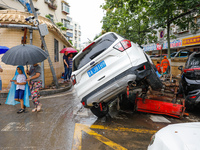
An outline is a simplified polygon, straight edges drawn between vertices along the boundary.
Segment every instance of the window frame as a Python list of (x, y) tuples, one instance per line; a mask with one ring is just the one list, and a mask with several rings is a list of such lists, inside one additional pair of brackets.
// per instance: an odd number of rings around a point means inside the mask
[(59, 41), (58, 40), (54, 38), (54, 62), (59, 62)]

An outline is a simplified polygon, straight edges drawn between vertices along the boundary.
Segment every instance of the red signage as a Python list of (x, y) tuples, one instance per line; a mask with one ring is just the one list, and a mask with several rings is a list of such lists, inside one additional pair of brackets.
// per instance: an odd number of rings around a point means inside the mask
[(157, 50), (162, 50), (162, 45), (157, 44), (156, 48), (157, 46)]

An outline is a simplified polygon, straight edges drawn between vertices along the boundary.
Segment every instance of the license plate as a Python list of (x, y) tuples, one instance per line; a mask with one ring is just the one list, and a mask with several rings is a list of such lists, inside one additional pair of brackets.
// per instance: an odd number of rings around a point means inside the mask
[(87, 72), (88, 76), (90, 77), (95, 74), (102, 69), (106, 67), (106, 65), (105, 61), (103, 61), (101, 62), (88, 71)]

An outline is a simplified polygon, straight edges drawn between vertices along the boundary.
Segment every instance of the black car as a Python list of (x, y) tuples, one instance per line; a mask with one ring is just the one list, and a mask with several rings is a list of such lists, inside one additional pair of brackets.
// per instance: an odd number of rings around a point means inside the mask
[(183, 71), (182, 72), (182, 77), (180, 82), (179, 93), (181, 93), (185, 96), (186, 104), (186, 108), (189, 109), (190, 109), (199, 104), (200, 104), (200, 52), (193, 52), (188, 58), (188, 59), (185, 65), (185, 67), (183, 70), (183, 66), (179, 66), (179, 70)]

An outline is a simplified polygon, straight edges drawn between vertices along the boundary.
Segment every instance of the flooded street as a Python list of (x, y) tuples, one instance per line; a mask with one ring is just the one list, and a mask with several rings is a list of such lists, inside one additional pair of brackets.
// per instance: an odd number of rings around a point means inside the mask
[(195, 113), (192, 114), (188, 117), (184, 117), (182, 120), (162, 115), (156, 115), (137, 112), (129, 111), (117, 111), (114, 104), (111, 106), (109, 115), (103, 118), (99, 119), (91, 113), (89, 109), (83, 108), (77, 97), (74, 88), (66, 92), (51, 96), (41, 97), (41, 103), (43, 104), (42, 111), (31, 113), (33, 106), (31, 102), (31, 108), (27, 108), (27, 112), (20, 114), (15, 113), (19, 110), (19, 105), (13, 106), (5, 105), (5, 100), (1, 100), (2, 105), (0, 107), (0, 149), (3, 150), (25, 149), (32, 150), (40, 150), (45, 149), (52, 150), (56, 149), (63, 150), (79, 149), (80, 150), (98, 150), (125, 149), (123, 150), (134, 149), (143, 150), (147, 149), (151, 137), (156, 131), (169, 124), (176, 123), (196, 121), (200, 121), (200, 116)]

